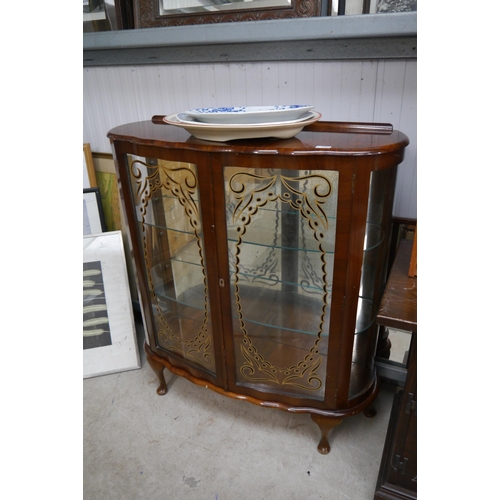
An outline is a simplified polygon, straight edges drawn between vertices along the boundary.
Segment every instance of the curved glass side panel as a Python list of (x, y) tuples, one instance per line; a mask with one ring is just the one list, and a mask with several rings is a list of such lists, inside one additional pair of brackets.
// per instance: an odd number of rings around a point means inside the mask
[(395, 183), (395, 169), (386, 169), (371, 173), (362, 267), (355, 334), (352, 357), (352, 367), (349, 393), (349, 397), (353, 398), (361, 394), (370, 388), (376, 376), (374, 358), (378, 337), (378, 326), (375, 321), (385, 283), (389, 245), (389, 231), (391, 222), (393, 198)]
[(148, 158), (140, 158), (130, 155), (128, 159), (130, 176), (145, 265), (145, 269), (158, 342), (161, 347), (173, 352), (203, 369), (215, 374), (215, 363), (207, 281), (205, 269), (205, 254), (196, 165)]
[(271, 390), (282, 394), (321, 400), (324, 398), (336, 227), (338, 172), (325, 171), (250, 169), (229, 166), (224, 169), (226, 196), (226, 219), (228, 234), (228, 255), (230, 268), (233, 327), (237, 384), (258, 389)]

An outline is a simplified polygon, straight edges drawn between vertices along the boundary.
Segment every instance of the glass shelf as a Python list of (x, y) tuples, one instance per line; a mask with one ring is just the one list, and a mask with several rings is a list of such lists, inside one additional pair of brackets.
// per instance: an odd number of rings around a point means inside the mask
[[(193, 238), (196, 237), (196, 233), (193, 231), (186, 229), (180, 229), (168, 226), (155, 223), (145, 222), (144, 221), (144, 225), (153, 228), (157, 229), (170, 231), (174, 233), (181, 233), (189, 235)], [(202, 237), (203, 236), (203, 232), (197, 232), (198, 236)]]
[[(267, 205), (263, 206), (259, 208), (259, 212), (265, 213), (267, 218), (271, 217), (275, 217), (280, 214), (287, 214), (287, 216), (300, 218), (301, 216), (300, 212), (297, 210), (284, 211), (276, 206), (278, 204), (275, 202), (271, 202), (270, 205), (274, 205), (274, 208)], [(234, 203), (226, 203), (226, 211), (229, 215), (234, 208)], [(330, 214), (325, 214), (325, 218), (330, 221), (336, 221), (337, 218), (336, 215)]]
[[(294, 283), (296, 282), (282, 280), (277, 277), (275, 279), (267, 277), (262, 274), (258, 274), (258, 271), (245, 273), (247, 272), (239, 272), (240, 281), (247, 283), (257, 283), (264, 286), (281, 288), (283, 286), (296, 287), (306, 293), (315, 294), (321, 294), (324, 292), (323, 287), (319, 285), (317, 286), (306, 284), (305, 282), (301, 283)], [(327, 290), (329, 296), (331, 293), (331, 285)], [(234, 274), (234, 267), (230, 267), (230, 272)]]
[[(161, 307), (162, 313), (169, 322), (173, 319), (183, 321), (188, 320), (195, 323), (203, 323), (205, 307), (199, 305), (195, 306), (179, 301), (175, 301), (172, 299), (157, 294), (158, 300), (158, 305)], [(192, 334), (193, 330), (186, 330)]]
[[(273, 324), (256, 321), (245, 317), (245, 324), (250, 323), (259, 327), (264, 327), (265, 330), (261, 330), (255, 329), (255, 331), (252, 335), (253, 338), (259, 338), (278, 343), (288, 343), (296, 341), (304, 335), (311, 336), (317, 336), (318, 332), (307, 331), (290, 328), (284, 328), (280, 325), (273, 325)], [(320, 336), (324, 337), (328, 336), (328, 334), (323, 332)], [(233, 320), (238, 318), (233, 317)], [(301, 349), (305, 349), (303, 346)]]
[[(241, 313), (244, 323), (269, 327), (275, 330), (281, 330), (285, 336), (290, 332), (311, 335), (318, 335), (321, 331), (321, 336), (328, 336), (330, 312), (330, 307), (325, 307), (326, 311), (322, 313), (325, 304), (321, 297), (312, 297), (299, 292), (299, 288), (295, 285), (295, 293), (289, 290), (286, 294), (281, 289), (273, 290), (258, 286), (252, 287), (239, 284), (238, 300), (234, 292), (235, 286), (232, 282), (231, 286), (232, 304), (232, 312), (235, 330), (240, 330), (240, 324), (238, 324), (239, 312)], [(249, 331), (260, 331), (259, 328), (248, 327)]]
[[(316, 239), (315, 232), (309, 225), (307, 220), (296, 211), (284, 212), (278, 210), (268, 211), (260, 209), (253, 217), (250, 224), (246, 225), (244, 233), (241, 237), (244, 244), (291, 250), (300, 250), (317, 253), (321, 251), (319, 247), (321, 242), (324, 252), (334, 254), (334, 234), (329, 234), (329, 238)], [(243, 225), (233, 225), (229, 219), (227, 230), (229, 242), (238, 242)], [(327, 218), (328, 222), (335, 226), (336, 218)], [(328, 235), (326, 227), (324, 233)]]
[[(162, 199), (166, 201), (169, 200), (177, 201), (178, 199), (177, 197), (170, 194), (166, 194), (164, 190), (162, 190), (161, 195)], [(191, 200), (197, 203), (199, 202), (199, 196), (198, 198), (197, 194), (191, 194), (190, 197)]]
[(268, 247), (264, 245), (240, 245), (238, 254), (235, 242), (230, 242), (228, 246), (229, 250), (228, 254), (231, 276), (235, 275), (237, 266), (240, 280), (249, 283), (255, 282), (268, 287), (274, 287), (280, 284), (285, 285), (299, 286), (304, 290), (308, 290), (312, 293), (323, 292), (324, 286), (329, 292), (331, 288), (331, 276), (333, 271), (334, 253), (322, 255), (318, 252), (307, 252), (303, 250)]
[[(174, 302), (182, 306), (191, 307), (195, 309), (205, 309), (205, 298), (204, 287), (201, 285), (196, 285), (188, 289), (181, 294), (176, 296), (174, 288), (168, 282), (162, 283), (161, 278), (157, 278), (154, 288), (154, 293), (158, 298), (167, 302)], [(153, 270), (152, 275), (156, 274)]]
[[(247, 245), (251, 245), (279, 250), (285, 250), (301, 252), (314, 253), (322, 253), (320, 249), (317, 247), (318, 243), (311, 239), (307, 240), (312, 244), (309, 246), (303, 247), (299, 247), (283, 245), (275, 245), (262, 242), (250, 241), (243, 241), (242, 244)], [(235, 237), (228, 236), (228, 241), (232, 243), (237, 243), (238, 239)], [(334, 249), (329, 249), (331, 250), (325, 251), (325, 253), (333, 256), (334, 252)], [(316, 245), (316, 248), (313, 246)]]
[[(363, 250), (366, 252), (376, 249), (384, 240), (384, 235), (383, 230), (380, 225), (368, 223), (366, 226), (366, 230)], [(309, 243), (299, 247), (295, 246), (279, 245), (275, 245), (258, 241), (251, 241), (245, 240), (244, 243), (250, 245), (254, 245), (266, 247), (274, 249), (283, 249), (295, 251), (303, 251), (315, 253), (321, 252), (318, 248), (318, 241), (308, 236), (305, 242)], [(271, 241), (275, 238), (277, 239), (281, 236), (280, 232), (268, 227), (259, 227), (261, 239), (265, 241)], [(238, 242), (238, 237), (237, 226), (228, 227), (228, 240), (233, 243)], [(334, 249), (330, 248), (325, 253), (334, 255)]]

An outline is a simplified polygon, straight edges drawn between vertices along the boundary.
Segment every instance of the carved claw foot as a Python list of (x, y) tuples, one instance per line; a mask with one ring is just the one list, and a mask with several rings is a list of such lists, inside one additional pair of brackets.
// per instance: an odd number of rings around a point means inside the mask
[(164, 365), (157, 361), (148, 354), (147, 355), (147, 359), (148, 363), (152, 369), (159, 379), (160, 383), (156, 391), (158, 395), (165, 395), (167, 392), (167, 386), (164, 375)]
[(319, 428), (321, 432), (321, 437), (320, 441), (318, 445), (318, 451), (322, 454), (327, 454), (330, 452), (329, 435), (330, 431), (336, 426), (342, 422), (342, 418), (327, 417), (320, 415), (315, 414), (311, 414), (312, 420), (316, 423)]

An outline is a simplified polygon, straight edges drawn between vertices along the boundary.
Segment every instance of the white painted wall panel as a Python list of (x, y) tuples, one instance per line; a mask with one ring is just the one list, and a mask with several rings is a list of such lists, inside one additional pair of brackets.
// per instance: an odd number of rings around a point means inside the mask
[(398, 176), (396, 190), (396, 196), (394, 208), (395, 213), (408, 213), (413, 218), (417, 218), (417, 121), (416, 117), (417, 109), (416, 103), (417, 87), (417, 65), (407, 63), (405, 69), (405, 75), (401, 107), (399, 111), (399, 121), (397, 128), (405, 132), (410, 139), (411, 143), (406, 150), (405, 159), (403, 163), (398, 170)]
[(83, 90), (84, 142), (89, 142), (94, 152), (111, 153), (110, 145), (106, 135), (111, 128), (129, 122), (149, 119), (156, 114), (166, 114), (203, 106), (285, 104), (294, 103), (310, 103), (322, 114), (324, 120), (367, 121), (389, 122), (409, 136), (411, 143), (406, 152), (405, 160), (399, 168), (394, 209), (394, 216), (417, 218), (416, 150), (417, 146), (416, 127), (416, 59), (410, 60), (273, 62), (255, 63), (157, 65), (110, 67), (89, 67), (83, 69)]

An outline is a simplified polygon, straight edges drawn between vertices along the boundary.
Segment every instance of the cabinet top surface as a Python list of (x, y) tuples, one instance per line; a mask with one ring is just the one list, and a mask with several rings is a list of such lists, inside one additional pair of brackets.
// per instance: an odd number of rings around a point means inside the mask
[(403, 133), (393, 129), (389, 124), (367, 124), (343, 122), (319, 122), (307, 127), (293, 138), (287, 139), (276, 139), (270, 138), (237, 140), (226, 142), (214, 142), (197, 139), (181, 128), (151, 121), (143, 121), (118, 126), (109, 131), (108, 136), (112, 141), (123, 141), (137, 144), (189, 150), (225, 153), (245, 153), (254, 154), (259, 153), (293, 155), (301, 154), (344, 155), (370, 155), (388, 153), (404, 149), (409, 143), (408, 137)]

